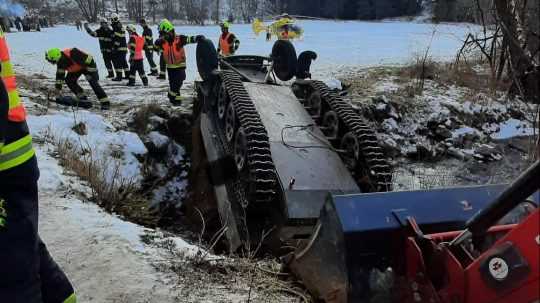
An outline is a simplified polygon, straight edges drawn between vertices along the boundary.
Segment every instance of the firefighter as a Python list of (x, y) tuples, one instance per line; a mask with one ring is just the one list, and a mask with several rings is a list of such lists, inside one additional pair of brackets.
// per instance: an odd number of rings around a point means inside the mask
[(0, 259), (2, 263), (0, 267), (0, 301), (15, 303), (76, 303), (77, 300), (72, 286), (67, 277), (52, 258), (38, 234), (38, 185), (39, 171), (31, 137), (26, 121), (26, 113), (17, 91), (15, 79), (4, 34), (0, 30), (0, 59), (1, 63), (0, 100)]
[(58, 48), (52, 48), (47, 51), (45, 55), (46, 60), (51, 63), (57, 65), (56, 82), (55, 86), (56, 92), (56, 96), (60, 94), (64, 80), (72, 92), (76, 95), (79, 104), (86, 104), (91, 105), (83, 90), (77, 82), (81, 75), (85, 76), (92, 89), (96, 95), (101, 105), (101, 110), (109, 110), (110, 103), (106, 94), (103, 89), (99, 84), (99, 76), (95, 61), (92, 56), (76, 48), (70, 48), (62, 50)]
[(153, 57), (154, 45), (153, 34), (151, 29), (146, 22), (145, 19), (141, 19), (139, 23), (143, 29), (143, 33), (142, 34), (145, 40), (145, 45), (144, 49), (145, 55), (150, 66), (151, 72), (149, 75), (154, 76), (158, 76), (158, 70)]
[(113, 52), (115, 60), (115, 66), (117, 74), (113, 81), (121, 81), (124, 79), (129, 79), (128, 74), (129, 67), (126, 58), (128, 49), (125, 35), (125, 31), (121, 23), (117, 14), (113, 13), (111, 17), (111, 22), (113, 33)]
[[(157, 79), (162, 80), (166, 80), (166, 65), (162, 50), (158, 47), (154, 47), (159, 53), (160, 56), (159, 61), (159, 74), (157, 78)], [(158, 27), (158, 31), (159, 35), (158, 39), (162, 39), (164, 34), (165, 33), (161, 30), (159, 24)], [(164, 19), (159, 23), (161, 24), (164, 22), (170, 22), (166, 19)]]
[(230, 23), (227, 21), (223, 21), (220, 25), (222, 33), (218, 42), (218, 47), (217, 52), (225, 57), (227, 56), (234, 55), (238, 48), (239, 48), (240, 42), (237, 38), (233, 33), (229, 32), (230, 27)]
[(186, 77), (185, 71), (186, 67), (186, 58), (184, 46), (191, 43), (195, 43), (205, 38), (202, 35), (194, 36), (176, 35), (174, 28), (171, 22), (165, 20), (160, 23), (159, 28), (163, 33), (163, 37), (156, 40), (155, 45), (158, 48), (162, 50), (166, 65), (170, 88), (168, 94), (169, 100), (176, 105), (180, 105), (182, 101), (180, 90)]
[(112, 40), (113, 32), (105, 18), (100, 18), (100, 26), (95, 32), (90, 28), (88, 23), (85, 23), (84, 26), (88, 34), (93, 37), (98, 38), (100, 48), (104, 62), (108, 72), (107, 78), (115, 78), (115, 72), (113, 63), (113, 44)]
[(144, 86), (148, 86), (148, 79), (146, 75), (144, 70), (143, 53), (145, 46), (145, 37), (141, 36), (137, 34), (135, 26), (129, 24), (126, 28), (130, 36), (129, 41), (128, 48), (130, 52), (130, 70), (128, 86), (135, 86), (136, 73), (138, 73), (142, 81)]

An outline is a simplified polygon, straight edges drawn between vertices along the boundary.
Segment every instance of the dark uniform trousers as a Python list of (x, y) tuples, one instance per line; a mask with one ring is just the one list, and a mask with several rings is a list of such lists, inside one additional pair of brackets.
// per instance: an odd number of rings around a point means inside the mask
[(114, 64), (115, 62), (114, 57), (111, 51), (102, 51), (103, 60), (106, 67), (109, 75), (114, 75), (115, 68), (116, 69), (120, 69)]
[(35, 157), (14, 169), (0, 173), (1, 185), (0, 190), (1, 210), (5, 218), (4, 224), (0, 228), (0, 280), (0, 302), (13, 303), (61, 303), (74, 293), (73, 287), (63, 272), (51, 257), (45, 245), (38, 235), (38, 197), (37, 180), (39, 173)]
[(134, 85), (136, 77), (136, 73), (138, 73), (144, 85), (147, 86), (148, 84), (148, 79), (145, 73), (144, 68), (144, 63), (142, 59), (138, 60), (130, 60), (130, 66), (129, 83)]
[(185, 68), (167, 68), (167, 72), (169, 79), (169, 84), (170, 88), (168, 96), (171, 103), (177, 103), (181, 102), (180, 90), (183, 84), (183, 82), (186, 78)]
[(79, 98), (84, 96), (84, 91), (80, 85), (78, 84), (78, 80), (81, 75), (85, 75), (86, 78), (92, 89), (96, 95), (99, 101), (103, 101), (108, 98), (105, 92), (99, 83), (99, 76), (97, 72), (89, 72), (86, 70), (73, 73), (68, 73), (66, 77), (65, 81), (70, 90)]
[(129, 68), (126, 57), (127, 57), (127, 51), (114, 51), (114, 57), (115, 67), (117, 70), (117, 72), (122, 71), (127, 75)]
[(151, 50), (145, 50), (145, 57), (146, 57), (148, 62), (150, 66), (151, 72), (153, 73), (157, 73), (157, 67), (154, 61), (153, 51)]
[(166, 63), (164, 57), (163, 52), (160, 52), (160, 60), (159, 62), (160, 66), (160, 70), (159, 75), (163, 77), (165, 77), (167, 68), (166, 67)]

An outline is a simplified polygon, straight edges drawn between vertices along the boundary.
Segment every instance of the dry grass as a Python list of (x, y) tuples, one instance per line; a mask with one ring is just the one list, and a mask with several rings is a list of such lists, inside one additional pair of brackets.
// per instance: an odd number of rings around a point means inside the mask
[(149, 120), (151, 116), (167, 117), (168, 115), (163, 108), (156, 104), (150, 104), (146, 105), (140, 106), (136, 113), (134, 114), (133, 123), (133, 127), (136, 133), (141, 134), (145, 134), (149, 131), (148, 127), (150, 120)]
[[(158, 220), (148, 207), (148, 202), (138, 190), (136, 183), (132, 180), (126, 178), (121, 175), (121, 164), (119, 160), (113, 157), (96, 157), (96, 153), (87, 143), (85, 147), (76, 147), (69, 139), (54, 136), (49, 132), (47, 139), (56, 147), (56, 155), (59, 159), (60, 165), (70, 171), (82, 180), (86, 182), (91, 191), (91, 199), (106, 210), (112, 212), (119, 214), (127, 218), (131, 221), (142, 224), (146, 226), (155, 226)], [(81, 146), (84, 144), (80, 142)]]

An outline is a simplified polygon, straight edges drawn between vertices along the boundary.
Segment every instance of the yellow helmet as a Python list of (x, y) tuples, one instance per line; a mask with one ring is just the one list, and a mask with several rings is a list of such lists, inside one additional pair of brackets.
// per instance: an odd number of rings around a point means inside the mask
[(52, 48), (48, 50), (47, 51), (45, 55), (46, 60), (53, 63), (57, 63), (60, 60), (61, 56), (61, 50), (58, 48)]

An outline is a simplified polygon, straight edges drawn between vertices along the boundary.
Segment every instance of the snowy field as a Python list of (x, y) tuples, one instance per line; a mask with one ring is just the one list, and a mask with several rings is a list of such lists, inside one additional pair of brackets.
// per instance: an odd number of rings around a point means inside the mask
[[(298, 53), (305, 50), (312, 50), (318, 53), (319, 58), (313, 65), (314, 76), (324, 78), (354, 67), (367, 67), (385, 64), (403, 64), (411, 60), (415, 54), (423, 53), (430, 44), (432, 57), (437, 60), (447, 60), (453, 58), (468, 33), (475, 30), (475, 26), (464, 24), (444, 24), (436, 25), (425, 23), (402, 22), (398, 21), (372, 22), (303, 21), (299, 23), (304, 27), (305, 33), (303, 40), (294, 42)], [(44, 60), (45, 51), (52, 47), (66, 48), (71, 47), (78, 47), (91, 53), (97, 58), (101, 74), (105, 76), (105, 69), (99, 52), (98, 41), (84, 31), (77, 31), (74, 26), (58, 26), (53, 28), (46, 28), (41, 32), (21, 32), (9, 34), (8, 38), (12, 53), (14, 63), (28, 73), (44, 73), (52, 77), (55, 70), (53, 66)], [(264, 35), (255, 36), (248, 24), (233, 25), (231, 31), (235, 33), (242, 42), (238, 54), (269, 55), (273, 44), (265, 41)], [(218, 26), (180, 26), (176, 28), (178, 34), (194, 35), (203, 34), (217, 43), (220, 31)], [(188, 82), (196, 78), (195, 44), (187, 47), (188, 65)], [(158, 37), (155, 31), (154, 38)]]

